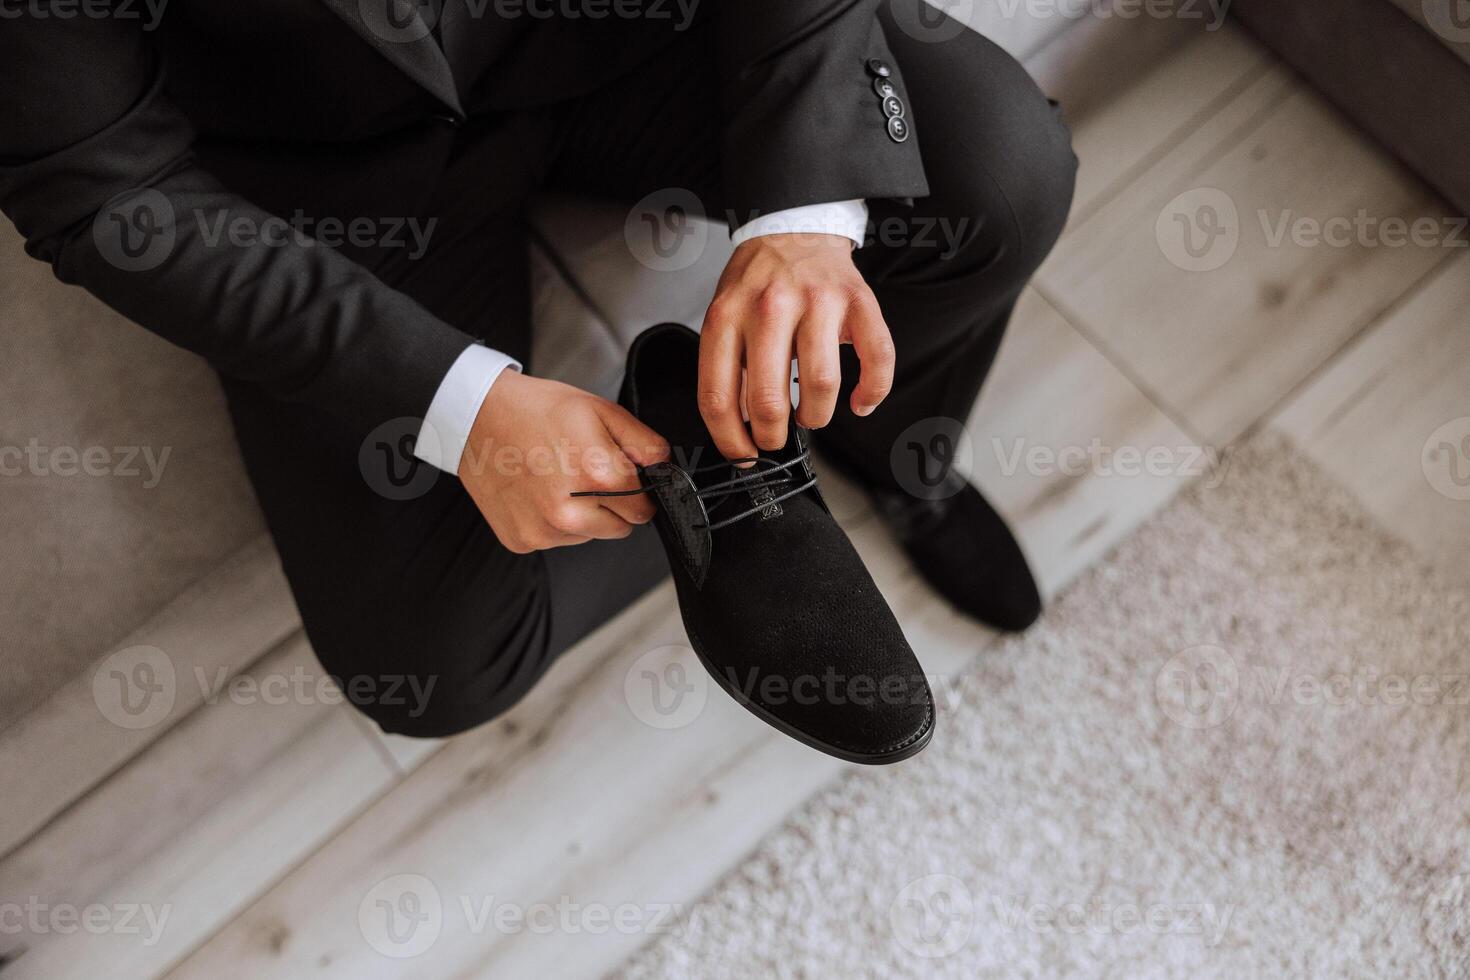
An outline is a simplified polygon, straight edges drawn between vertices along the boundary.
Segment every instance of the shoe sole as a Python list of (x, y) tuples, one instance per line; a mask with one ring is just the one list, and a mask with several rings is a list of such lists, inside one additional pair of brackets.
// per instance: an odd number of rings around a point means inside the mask
[(826, 742), (800, 730), (772, 714), (760, 704), (750, 699), (736, 686), (724, 678), (723, 671), (715, 667), (702, 648), (703, 644), (686, 623), (686, 629), (694, 652), (712, 679), (741, 706), (765, 723), (804, 745), (844, 761), (865, 765), (889, 765), (903, 761), (917, 754), (927, 746), (934, 732), (936, 717), (931, 694), (928, 717), (924, 728), (898, 748), (886, 753), (874, 754), (859, 753)]

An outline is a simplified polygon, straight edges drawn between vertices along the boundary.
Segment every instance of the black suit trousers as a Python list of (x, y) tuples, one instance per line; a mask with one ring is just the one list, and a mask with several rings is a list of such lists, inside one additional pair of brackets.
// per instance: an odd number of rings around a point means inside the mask
[[(311, 641), (321, 661), (357, 705), (387, 731), (424, 736), (448, 735), (486, 721), (517, 702), (560, 653), (657, 583), (668, 569), (653, 530), (644, 527), (624, 541), (600, 542), (522, 556), (503, 549), (456, 478), (413, 461), (409, 453), (418, 419), (397, 419), (365, 434), (313, 408), (278, 401), (249, 384), (224, 381), (240, 444)], [(834, 422), (818, 434), (819, 447), (866, 481), (892, 485), (891, 449), (907, 428), (928, 418), (966, 419), (1020, 292), (1059, 234), (1069, 208), (1076, 162), (1059, 116), (1019, 65), (995, 45), (959, 25), (918, 19), (922, 0), (899, 0), (879, 13), (907, 90), (901, 93), (921, 149), (931, 194), (912, 202), (870, 201), (870, 240), (853, 258), (880, 302), (896, 346), (895, 390), (873, 416), (857, 420), (846, 410), (846, 389)], [(343, 250), (438, 317), (522, 361), (532, 375), (527, 205), (533, 195), (550, 189), (629, 203), (664, 188), (690, 189), (710, 216), (722, 215), (718, 93), (707, 27), (696, 27), (645, 64), (589, 95), (541, 109), (473, 117), (458, 130), (451, 161), (419, 220), (438, 219), (424, 255), (398, 245), (342, 245)], [(321, 197), (305, 184), (261, 205), (279, 214), (320, 214)], [(374, 698), (393, 685), (430, 693), (426, 700)], [(876, 93), (853, 93), (871, 101), (875, 127), (886, 124)], [(844, 385), (856, 382), (856, 362), (844, 352)]]

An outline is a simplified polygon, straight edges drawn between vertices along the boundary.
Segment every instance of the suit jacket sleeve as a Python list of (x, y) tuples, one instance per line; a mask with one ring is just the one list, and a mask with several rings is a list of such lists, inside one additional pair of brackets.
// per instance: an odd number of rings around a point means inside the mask
[[(337, 251), (289, 239), (234, 245), (210, 232), (241, 217), (259, 229), (271, 216), (223, 186), (191, 159), (194, 132), (163, 92), (162, 69), (136, 19), (32, 17), (11, 6), (0, 26), (0, 65), (5, 65), (5, 83), (0, 86), (0, 207), (23, 234), (29, 254), (51, 264), (59, 280), (84, 287), (109, 306), (174, 343), (200, 354), (224, 374), (259, 384), (281, 397), (317, 405), (364, 431), (389, 418), (423, 415), (446, 371), (473, 338), (441, 321)], [(135, 247), (152, 242), (140, 255), (118, 250), (124, 229)]]
[(898, 93), (905, 94), (900, 69), (890, 50), (873, 0), (742, 0), (717, 5), (723, 123), (722, 174), (733, 226), (758, 215), (805, 204), (854, 199), (923, 197), (929, 193), (916, 136), (901, 143), (891, 140), (867, 64), (874, 58), (889, 64)]

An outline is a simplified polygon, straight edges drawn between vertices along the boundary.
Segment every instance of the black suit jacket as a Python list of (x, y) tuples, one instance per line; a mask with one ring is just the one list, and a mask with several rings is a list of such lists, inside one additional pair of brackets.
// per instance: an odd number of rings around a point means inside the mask
[[(156, 25), (139, 0), (99, 0), (112, 16), (79, 16), (76, 2), (0, 0), (0, 207), (24, 235), (28, 252), (139, 324), (207, 358), (221, 372), (325, 409), (363, 431), (389, 418), (422, 415), (448, 368), (473, 338), (440, 320), (339, 252), (320, 247), (212, 244), (186, 216), (201, 211), (265, 222), (273, 184), (314, 176), (338, 193), (337, 204), (372, 214), (413, 215), (452, 145), (454, 128), (468, 115), (545, 104), (587, 92), (635, 65), (675, 37), (681, 17), (631, 19), (498, 16), (497, 0), (455, 0), (440, 13), (379, 0), (170, 0)], [(924, 196), (927, 189), (916, 141), (895, 144), (875, 121), (866, 61), (892, 60), (870, 0), (704, 0), (717, 37), (723, 120), (722, 168), (728, 208), (742, 217), (823, 200)], [(163, 247), (122, 256), (107, 231), (114, 222)], [(333, 171), (332, 162), (347, 155), (362, 185)]]

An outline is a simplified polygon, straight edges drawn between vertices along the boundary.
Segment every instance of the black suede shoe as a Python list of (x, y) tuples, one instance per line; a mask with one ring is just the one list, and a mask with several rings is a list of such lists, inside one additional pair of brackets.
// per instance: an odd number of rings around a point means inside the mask
[(1035, 622), (1042, 610), (1042, 599), (1023, 552), (1007, 524), (976, 489), (957, 474), (950, 474), (945, 492), (927, 500), (897, 489), (866, 488), (879, 513), (929, 584), (964, 612), (999, 630), (1022, 631)]
[(825, 507), (799, 430), (793, 427), (786, 447), (741, 470), (724, 459), (708, 434), (697, 408), (698, 334), (682, 325), (664, 324), (641, 333), (631, 349), (621, 403), (672, 444), (671, 461), (640, 469), (643, 487), (656, 498), (655, 525), (666, 549), (691, 645), (714, 680), (757, 717), (801, 742), (844, 760), (869, 764), (894, 763), (918, 753), (931, 738), (936, 715), (929, 685), (896, 620), (853, 547)]

